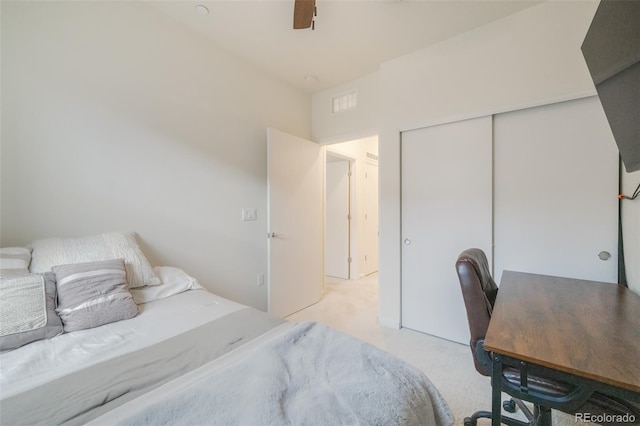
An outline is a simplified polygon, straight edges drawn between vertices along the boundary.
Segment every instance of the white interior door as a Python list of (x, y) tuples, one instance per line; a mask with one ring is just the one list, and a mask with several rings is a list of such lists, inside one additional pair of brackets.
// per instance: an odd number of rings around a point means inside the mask
[(320, 300), (324, 281), (323, 232), (323, 159), (321, 147), (313, 142), (273, 129), (268, 129), (268, 221), (269, 225), (268, 260), (268, 305), (270, 314), (282, 317), (292, 314)]
[(379, 224), (378, 201), (378, 165), (367, 162), (365, 166), (364, 199), (364, 271), (366, 276), (379, 270)]
[(473, 247), (483, 249), (491, 262), (492, 224), (492, 120), (490, 116), (404, 132), (401, 139), (402, 160), (402, 326), (468, 345), (469, 333), (465, 308), (455, 268), (456, 259), (463, 250)]
[(349, 263), (350, 229), (349, 216), (350, 212), (349, 205), (350, 193), (349, 160), (327, 156), (326, 173), (326, 228), (325, 251), (325, 271), (326, 275), (349, 280)]
[[(618, 152), (605, 116), (597, 96), (496, 115), (494, 121), (495, 145), (495, 274), (498, 281), (504, 269), (611, 282), (617, 282), (617, 230)], [(606, 251), (612, 256), (607, 260), (601, 260), (597, 255)]]

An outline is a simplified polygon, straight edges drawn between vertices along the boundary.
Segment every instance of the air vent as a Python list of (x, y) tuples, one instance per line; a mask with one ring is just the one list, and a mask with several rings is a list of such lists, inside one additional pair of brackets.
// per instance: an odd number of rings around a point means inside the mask
[(357, 107), (357, 90), (353, 90), (338, 96), (332, 97), (331, 110), (333, 114), (339, 113), (354, 109)]

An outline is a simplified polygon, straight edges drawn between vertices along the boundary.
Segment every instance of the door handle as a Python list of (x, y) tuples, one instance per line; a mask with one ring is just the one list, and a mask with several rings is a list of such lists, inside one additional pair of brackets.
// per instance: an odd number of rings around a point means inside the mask
[(611, 254), (609, 252), (605, 251), (601, 251), (598, 255), (599, 259), (605, 261), (609, 260), (611, 258)]
[(276, 232), (270, 232), (272, 233), (268, 233), (268, 238), (272, 239), (275, 238), (279, 237), (281, 235), (274, 233)]
[(404, 241), (404, 244), (407, 245), (411, 245), (412, 243), (412, 241), (408, 238), (407, 237)]

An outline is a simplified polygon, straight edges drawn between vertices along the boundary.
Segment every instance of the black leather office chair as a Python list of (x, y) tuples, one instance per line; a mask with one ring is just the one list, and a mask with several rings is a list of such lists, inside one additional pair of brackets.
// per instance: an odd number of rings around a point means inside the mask
[[(482, 375), (491, 376), (492, 364), (490, 353), (484, 350), (484, 340), (498, 291), (498, 287), (492, 278), (485, 253), (476, 247), (462, 252), (457, 259), (456, 266), (467, 314), (471, 337), (470, 346), (476, 370)], [(520, 406), (530, 423), (523, 422), (506, 416), (501, 416), (501, 422), (508, 425), (519, 426), (538, 424), (551, 424), (551, 407), (573, 414), (579, 412), (590, 413), (594, 415), (605, 414), (623, 415), (627, 413), (634, 414), (636, 421), (640, 423), (640, 407), (636, 404), (593, 392), (583, 405), (569, 412), (549, 401), (549, 407), (539, 403), (535, 404), (533, 413), (519, 400), (515, 398), (502, 404), (506, 411), (515, 412), (516, 406)], [(550, 400), (570, 393), (576, 387), (553, 379), (528, 374), (528, 386), (539, 395), (547, 395)], [(519, 386), (520, 382), (520, 371), (512, 367), (504, 367), (502, 377), (503, 381)], [(491, 418), (491, 411), (479, 411), (464, 420), (465, 426), (475, 426), (478, 418)]]

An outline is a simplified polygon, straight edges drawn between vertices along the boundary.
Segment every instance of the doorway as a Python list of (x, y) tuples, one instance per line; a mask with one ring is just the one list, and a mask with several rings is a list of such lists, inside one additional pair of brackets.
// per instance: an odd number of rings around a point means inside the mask
[[(284, 317), (298, 311), (319, 301), (322, 296), (324, 284), (323, 221), (324, 149), (314, 142), (270, 128), (267, 132), (267, 198), (268, 202), (267, 259), (267, 296), (269, 313), (279, 317)], [(307, 277), (301, 280), (302, 275)]]
[[(349, 198), (350, 226), (347, 250), (349, 262), (349, 279), (353, 280), (365, 276), (363, 257), (371, 258), (364, 249), (363, 216), (377, 218), (377, 204), (373, 213), (365, 213), (362, 184), (366, 160), (377, 165), (378, 137), (373, 136), (327, 147), (274, 129), (267, 129), (267, 220), (268, 224), (267, 239), (267, 296), (269, 313), (283, 318), (321, 300), (325, 287), (325, 256), (324, 245), (326, 238), (325, 214), (326, 198), (326, 155), (328, 151), (335, 157), (349, 160), (351, 167)], [(377, 242), (377, 223), (373, 228)], [(375, 196), (377, 200), (377, 178), (375, 182)], [(301, 280), (305, 274), (309, 277)], [(375, 249), (377, 259), (377, 243)]]
[(326, 198), (325, 207), (326, 211), (325, 260), (325, 274), (330, 277), (345, 279), (351, 279), (351, 250), (350, 246), (351, 236), (351, 169), (353, 160), (335, 155), (327, 151), (326, 158)]
[(349, 280), (355, 280), (378, 272), (378, 226), (378, 135), (367, 137), (326, 146), (325, 191), (325, 276)]

